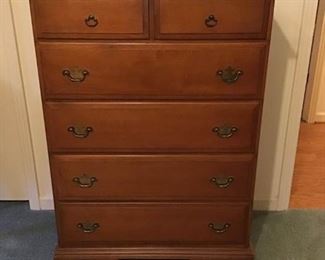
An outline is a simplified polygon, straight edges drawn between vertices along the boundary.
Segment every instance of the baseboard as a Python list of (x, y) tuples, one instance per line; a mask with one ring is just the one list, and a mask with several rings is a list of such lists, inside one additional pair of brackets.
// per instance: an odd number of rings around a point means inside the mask
[(204, 247), (200, 248), (192, 247), (151, 247), (137, 247), (133, 248), (131, 247), (125, 248), (121, 247), (119, 248), (57, 248), (55, 254), (55, 260), (85, 260), (102, 259), (108, 260), (131, 259), (171, 259), (204, 260), (215, 260), (219, 259), (222, 260), (226, 259), (241, 260), (253, 260), (253, 251), (249, 248), (215, 248)]
[(40, 198), (40, 209), (43, 210), (54, 210), (54, 203), (53, 198)]
[[(278, 209), (278, 201), (276, 200), (255, 200), (254, 203), (254, 210), (273, 211), (277, 211)], [(40, 206), (41, 210), (53, 210), (54, 208), (54, 203), (53, 199), (49, 198), (41, 198), (40, 201)]]
[(325, 121), (325, 113), (317, 113), (315, 117), (315, 121), (318, 123), (324, 123)]
[(278, 200), (260, 200), (256, 199), (258, 200), (254, 200), (253, 208), (254, 210), (263, 211), (275, 211), (279, 210), (278, 207)]

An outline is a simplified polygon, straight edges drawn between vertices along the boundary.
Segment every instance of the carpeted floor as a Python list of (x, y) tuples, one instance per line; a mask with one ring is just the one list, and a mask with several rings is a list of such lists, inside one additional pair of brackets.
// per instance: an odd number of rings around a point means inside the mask
[(0, 260), (48, 260), (53, 258), (53, 251), (55, 247), (56, 239), (56, 235), (54, 215), (54, 211), (30, 211), (28, 203), (14, 202), (0, 202)]
[[(295, 211), (266, 213), (259, 212), (255, 214), (252, 232), (252, 241), (256, 251), (256, 260), (325, 260), (325, 211), (309, 211), (293, 210)], [(52, 259), (56, 241), (56, 235), (54, 217), (53, 211), (30, 211), (27, 203), (15, 202), (0, 202), (0, 260), (48, 260)]]

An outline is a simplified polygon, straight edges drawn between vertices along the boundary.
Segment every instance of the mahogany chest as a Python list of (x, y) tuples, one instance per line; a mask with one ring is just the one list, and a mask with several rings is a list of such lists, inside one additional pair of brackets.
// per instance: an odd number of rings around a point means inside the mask
[(31, 0), (31, 6), (49, 152), (59, 240), (54, 259), (99, 259), (122, 260), (133, 259), (188, 260), (219, 259), (253, 259), (249, 236), (259, 136), (274, 0)]

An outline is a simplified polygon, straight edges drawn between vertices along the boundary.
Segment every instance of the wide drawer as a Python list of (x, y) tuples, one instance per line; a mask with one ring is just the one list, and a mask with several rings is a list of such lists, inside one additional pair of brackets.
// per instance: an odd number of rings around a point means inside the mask
[(186, 102), (170, 103), (166, 102), (148, 103), (103, 103), (68, 102), (64, 103), (49, 102), (45, 103), (46, 126), (48, 135), (49, 147), (51, 151), (89, 151), (93, 153), (97, 151), (130, 152), (144, 151), (153, 152), (253, 152), (255, 149), (259, 110), (259, 102)]
[(35, 22), (35, 27), (38, 37), (47, 38), (113, 38), (117, 39), (130, 38), (148, 38), (148, 0), (93, 0), (89, 1), (81, 0), (33, 0), (32, 5), (34, 13)]
[(162, 39), (169, 38), (192, 39), (235, 38), (265, 38), (268, 28), (268, 24), (272, 0), (203, 0), (155, 0), (156, 24), (156, 37)]
[(176, 44), (141, 44), (59, 43), (39, 43), (40, 55), (40, 65), (46, 98), (75, 98), (90, 99), (94, 98), (107, 99), (179, 99), (183, 98), (198, 99), (230, 98), (260, 98), (263, 91), (266, 61), (266, 47), (264, 43), (208, 43), (196, 44), (190, 43)]
[(51, 166), (56, 198), (60, 200), (109, 200), (113, 201), (160, 200), (224, 200), (228, 199), (239, 200), (248, 200), (251, 196), (255, 166), (255, 161), (253, 155), (133, 155), (53, 155), (51, 159)]
[(60, 247), (78, 246), (82, 246), (86, 245), (90, 248), (93, 242), (97, 246), (144, 244), (148, 245), (163, 244), (177, 245), (196, 244), (243, 245), (247, 245), (249, 215), (248, 211), (249, 207), (245, 204), (223, 204), (193, 203), (189, 204), (173, 203), (164, 203), (154, 204), (136, 203), (132, 204), (124, 203), (59, 203), (57, 209), (60, 234)]

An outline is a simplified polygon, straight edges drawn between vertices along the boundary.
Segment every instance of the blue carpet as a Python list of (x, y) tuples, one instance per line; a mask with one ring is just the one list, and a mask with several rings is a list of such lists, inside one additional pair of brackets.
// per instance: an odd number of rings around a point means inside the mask
[(30, 211), (28, 203), (16, 202), (0, 202), (0, 260), (48, 260), (53, 259), (53, 253), (56, 242), (56, 235), (54, 215), (53, 211)]
[[(256, 251), (256, 260), (325, 260), (325, 211), (315, 211), (294, 210), (283, 212), (257, 212), (254, 217), (252, 232), (252, 242)], [(17, 202), (0, 202), (0, 260), (51, 260), (56, 243), (56, 236), (54, 216), (54, 211), (30, 211), (27, 203)]]

